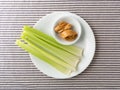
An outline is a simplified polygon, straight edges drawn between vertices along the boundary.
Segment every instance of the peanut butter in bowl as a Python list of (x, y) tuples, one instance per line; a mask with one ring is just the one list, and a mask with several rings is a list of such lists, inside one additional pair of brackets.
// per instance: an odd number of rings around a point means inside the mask
[(54, 29), (55, 31), (59, 36), (60, 37), (65, 40), (70, 41), (72, 41), (76, 39), (77, 35), (77, 33), (73, 30), (72, 29), (72, 25), (64, 21), (59, 22), (57, 25), (56, 25)]
[(81, 26), (79, 22), (76, 18), (69, 16), (64, 16), (62, 17), (57, 20), (56, 21), (53, 26), (52, 28), (53, 32), (53, 36), (58, 43), (65, 45), (70, 45), (75, 43), (79, 38), (81, 34)]

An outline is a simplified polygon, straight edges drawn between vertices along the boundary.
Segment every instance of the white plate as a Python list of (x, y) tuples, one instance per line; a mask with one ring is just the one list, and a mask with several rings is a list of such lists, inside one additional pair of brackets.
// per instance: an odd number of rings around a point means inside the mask
[(79, 40), (75, 45), (79, 47), (82, 47), (84, 49), (83, 56), (81, 60), (81, 61), (78, 66), (78, 70), (77, 71), (72, 73), (72, 74), (68, 76), (69, 75), (65, 75), (58, 71), (48, 64), (41, 60), (37, 58), (32, 55), (30, 55), (31, 57), (32, 62), (33, 62), (38, 69), (45, 74), (51, 77), (59, 79), (64, 79), (73, 77), (79, 74), (85, 70), (88, 66), (92, 60), (95, 52), (95, 38), (91, 28), (90, 27), (86, 21), (79, 16), (76, 15), (72, 13), (66, 12), (55, 12), (51, 14), (49, 14), (40, 19), (34, 26), (34, 28), (35, 28), (42, 31), (47, 34), (50, 35), (52, 35), (51, 30), (52, 27), (51, 27), (53, 23), (54, 23), (56, 19), (61, 17), (67, 15), (71, 16), (79, 20), (80, 24), (81, 24), (82, 30), (81, 36)]

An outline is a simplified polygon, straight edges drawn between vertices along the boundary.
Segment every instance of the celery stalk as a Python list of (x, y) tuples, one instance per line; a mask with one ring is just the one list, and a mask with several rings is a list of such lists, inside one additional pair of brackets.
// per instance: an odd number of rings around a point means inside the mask
[(50, 44), (54, 45), (54, 46), (62, 49), (70, 53), (79, 57), (82, 55), (82, 51), (84, 51), (82, 49), (75, 46), (71, 46), (73, 45), (69, 46), (62, 45), (58, 43), (54, 40), (55, 39), (50, 36), (44, 33), (29, 26), (24, 26), (23, 29), (24, 31), (29, 32), (30, 32), (35, 35), (39, 38), (42, 39)]
[(43, 50), (43, 49), (39, 47), (39, 49), (34, 43), (33, 45), (33, 41), (32, 43), (29, 39), (29, 41), (27, 40), (25, 41), (33, 48), (37, 50), (50, 59), (50, 60), (55, 62), (59, 64), (64, 66), (65, 67), (69, 68), (74, 71), (76, 70), (76, 68), (71, 66), (71, 65), (68, 64), (63, 61), (50, 53), (49, 53), (45, 50)]
[[(40, 59), (41, 59), (45, 62), (49, 64), (61, 72), (68, 75), (71, 73), (71, 70), (67, 68), (62, 65), (58, 64), (58, 63), (53, 61), (41, 52), (37, 49), (35, 48), (29, 47), (31, 46), (25, 43), (20, 40), (16, 40), (16, 44), (22, 48), (26, 51), (39, 58)], [(47, 53), (48, 52), (44, 53), (47, 54)]]
[(32, 33), (27, 32), (23, 32), (22, 36), (20, 37), (26, 41), (30, 40), (31, 42), (45, 49), (45, 50), (49, 50), (47, 51), (49, 52), (61, 59), (72, 66), (76, 67), (78, 63), (80, 58), (63, 50), (62, 50), (59, 48), (57, 48), (40, 39), (31, 34)]

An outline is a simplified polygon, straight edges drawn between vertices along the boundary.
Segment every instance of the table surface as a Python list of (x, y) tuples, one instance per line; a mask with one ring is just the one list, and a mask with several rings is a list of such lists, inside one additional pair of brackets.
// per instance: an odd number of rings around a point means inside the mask
[[(0, 0), (0, 90), (19, 90), (17, 89), (26, 90), (45, 90), (43, 89), (51, 90), (55, 89), (56, 90), (111, 90), (120, 90), (120, 0), (65, 0)], [(89, 23), (92, 28), (95, 35), (96, 41), (96, 50), (94, 58), (92, 62), (88, 68), (81, 74), (73, 78), (64, 80), (57, 80), (49, 77), (40, 72), (32, 63), (28, 54), (20, 48), (14, 44), (15, 40), (19, 38), (20, 34), (22, 31), (21, 29), (23, 25), (29, 25), (33, 26), (36, 21), (40, 18), (41, 18), (45, 15), (55, 11), (69, 11), (78, 15), (82, 17)]]

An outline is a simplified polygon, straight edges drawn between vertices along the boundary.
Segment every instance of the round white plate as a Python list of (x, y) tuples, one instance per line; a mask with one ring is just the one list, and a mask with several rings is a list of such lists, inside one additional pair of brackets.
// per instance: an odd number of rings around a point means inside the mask
[(48, 64), (43, 61), (32, 55), (30, 55), (32, 61), (39, 70), (45, 74), (51, 77), (58, 79), (64, 79), (73, 77), (79, 74), (85, 70), (88, 66), (92, 60), (95, 52), (95, 38), (91, 28), (90, 27), (86, 21), (79, 16), (76, 15), (72, 13), (66, 12), (55, 12), (50, 14), (49, 14), (40, 19), (34, 26), (34, 28), (35, 28), (42, 31), (47, 34), (50, 35), (52, 35), (51, 30), (52, 27), (51, 27), (57, 19), (63, 16), (68, 15), (73, 17), (77, 19), (77, 21), (78, 19), (81, 25), (82, 29), (82, 31), (81, 36), (79, 40), (75, 45), (84, 49), (83, 56), (81, 60), (81, 61), (78, 66), (78, 70), (77, 71), (72, 73), (72, 74), (68, 76), (69, 75), (65, 75), (58, 71)]

